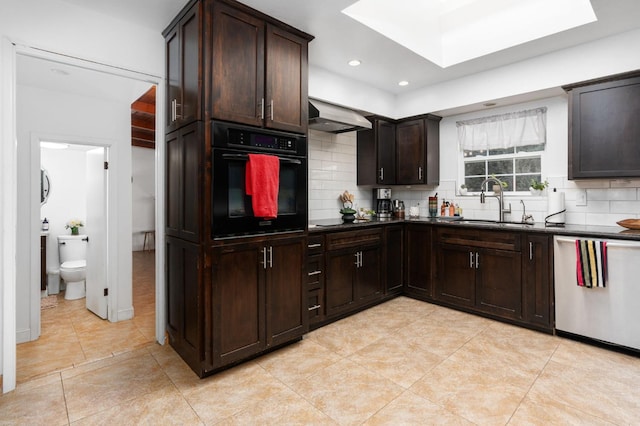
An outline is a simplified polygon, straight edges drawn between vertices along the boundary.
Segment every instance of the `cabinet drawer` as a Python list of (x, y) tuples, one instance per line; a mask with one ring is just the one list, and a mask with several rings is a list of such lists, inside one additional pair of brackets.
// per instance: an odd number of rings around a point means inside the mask
[(308, 307), (309, 319), (311, 323), (317, 322), (323, 320), (325, 315), (324, 312), (325, 311), (323, 299), (324, 293), (323, 289), (313, 290), (308, 292)]
[(326, 235), (326, 242), (327, 250), (334, 250), (353, 247), (361, 247), (362, 245), (373, 244), (380, 244), (382, 237), (382, 227), (377, 227), (379, 228), (365, 230), (338, 232)]
[(307, 262), (307, 281), (309, 290), (321, 288), (324, 283), (324, 274), (323, 270), (324, 266), (324, 257), (321, 255), (316, 255), (312, 256), (309, 256)]
[(324, 235), (310, 235), (307, 240), (307, 254), (309, 255), (322, 254), (324, 250)]
[(521, 247), (521, 234), (512, 232), (495, 231), (472, 229), (466, 229), (451, 227), (439, 227), (437, 230), (437, 239), (439, 243), (445, 243), (449, 244), (470, 246), (474, 247), (513, 251), (520, 251)]

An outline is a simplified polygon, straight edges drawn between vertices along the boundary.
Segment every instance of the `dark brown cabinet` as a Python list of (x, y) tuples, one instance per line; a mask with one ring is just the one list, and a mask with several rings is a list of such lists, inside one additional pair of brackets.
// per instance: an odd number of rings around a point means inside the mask
[(310, 235), (307, 241), (307, 278), (308, 302), (307, 307), (309, 314), (309, 324), (311, 329), (316, 324), (321, 323), (325, 318), (325, 277), (324, 254), (324, 235)]
[(440, 117), (430, 115), (426, 118), (414, 119), (400, 122), (396, 127), (396, 153), (397, 169), (396, 184), (425, 184), (434, 185), (439, 183), (439, 125)]
[(214, 58), (212, 68), (212, 116), (217, 119), (301, 133), (307, 133), (308, 110), (307, 92), (308, 80), (307, 59), (310, 36), (285, 30), (265, 21), (262, 17), (219, 2), (213, 2), (213, 52)]
[(359, 185), (427, 184), (434, 185), (439, 183), (439, 125), (440, 117), (429, 115), (394, 122), (390, 120), (372, 117), (373, 129), (358, 132), (357, 171), (357, 181)]
[(640, 104), (640, 73), (636, 72), (576, 84), (563, 87), (569, 94), (569, 179), (639, 177), (640, 173)]
[(390, 225), (385, 227), (384, 234), (384, 251), (383, 253), (384, 259), (382, 263), (384, 271), (383, 276), (386, 277), (385, 283), (385, 295), (396, 294), (402, 292), (404, 281), (404, 260), (405, 256), (404, 243), (404, 226), (400, 225)]
[(378, 118), (372, 118), (372, 129), (359, 131), (357, 133), (357, 185), (390, 185), (396, 183), (396, 124), (389, 120)]
[(167, 331), (170, 343), (189, 365), (197, 372), (202, 375), (202, 368), (201, 364), (204, 360), (203, 329), (204, 302), (202, 281), (203, 259), (199, 245), (187, 242), (178, 238), (168, 236), (166, 240), (167, 311)]
[(433, 227), (429, 225), (412, 224), (408, 224), (406, 228), (406, 282), (405, 291), (408, 295), (429, 300), (433, 298), (432, 274), (434, 269), (432, 232)]
[(40, 271), (41, 291), (47, 290), (47, 281), (46, 260), (46, 253), (47, 235), (41, 235), (41, 242)]
[(473, 229), (455, 229), (448, 226), (437, 229), (437, 266), (435, 299), (444, 302), (507, 319), (522, 321), (523, 304), (522, 290), (521, 235), (517, 233), (497, 231), (484, 231)]
[(204, 147), (202, 143), (202, 123), (196, 122), (166, 135), (166, 163), (165, 172), (167, 185), (166, 190), (166, 234), (195, 242), (200, 240), (201, 218), (201, 202), (203, 179), (203, 155)]
[(218, 368), (246, 358), (268, 349), (288, 342), (300, 337), (307, 331), (308, 323), (307, 295), (304, 289), (303, 272), (303, 238), (271, 238), (213, 247), (212, 254), (212, 281), (213, 311), (212, 326), (213, 368)]
[(355, 310), (381, 297), (383, 293), (381, 277), (381, 253), (382, 231), (381, 227), (357, 231), (348, 231), (326, 234), (325, 266), (326, 272), (325, 288), (326, 312), (327, 317), (341, 315)]
[(186, 11), (169, 30), (164, 32), (166, 47), (167, 104), (166, 109), (166, 132), (172, 131), (201, 118), (201, 97), (202, 89), (200, 76), (201, 64), (202, 35), (201, 12), (202, 3), (198, 2)]
[(547, 329), (552, 329), (554, 325), (553, 282), (553, 262), (552, 237), (547, 235), (541, 235), (527, 234), (524, 239), (522, 255), (524, 290), (524, 317), (527, 322)]

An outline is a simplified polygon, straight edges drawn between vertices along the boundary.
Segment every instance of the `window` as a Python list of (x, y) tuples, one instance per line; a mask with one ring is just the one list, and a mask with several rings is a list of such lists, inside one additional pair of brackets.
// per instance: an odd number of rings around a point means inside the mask
[(528, 191), (532, 178), (541, 182), (542, 158), (546, 143), (546, 107), (537, 109), (457, 122), (459, 139), (463, 165), (463, 180), (470, 192), (481, 192), (481, 182), (492, 175), (496, 177), (507, 184), (505, 191)]

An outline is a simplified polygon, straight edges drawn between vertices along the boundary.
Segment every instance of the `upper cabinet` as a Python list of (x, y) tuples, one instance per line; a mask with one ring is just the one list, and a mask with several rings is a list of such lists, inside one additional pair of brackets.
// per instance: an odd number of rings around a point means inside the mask
[(212, 116), (217, 119), (299, 133), (306, 133), (308, 118), (308, 43), (311, 37), (303, 33), (277, 26), (261, 17), (220, 2), (215, 2), (213, 6), (212, 83)]
[(167, 104), (165, 109), (166, 113), (166, 131), (170, 132), (194, 121), (201, 119), (201, 87), (200, 82), (202, 34), (201, 19), (201, 3), (197, 2), (182, 15), (164, 32), (166, 48)]
[(357, 136), (357, 181), (358, 185), (390, 185), (396, 183), (396, 124), (390, 120), (379, 118), (372, 118), (372, 129), (366, 130), (358, 131)]
[(568, 173), (569, 179), (640, 177), (640, 107), (640, 73), (635, 72), (566, 86), (564, 88), (569, 94), (569, 154)]
[(435, 185), (439, 183), (439, 125), (440, 117), (429, 115), (402, 120), (394, 123), (388, 120), (374, 119), (374, 125), (372, 130), (358, 132), (358, 185), (376, 184), (383, 185), (397, 184), (401, 185), (414, 184), (422, 184)]

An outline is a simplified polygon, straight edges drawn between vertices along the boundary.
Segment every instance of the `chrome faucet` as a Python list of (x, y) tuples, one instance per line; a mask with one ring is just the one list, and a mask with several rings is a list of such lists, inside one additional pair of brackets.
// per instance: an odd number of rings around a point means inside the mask
[(492, 181), (500, 186), (500, 191), (495, 192), (494, 195), (489, 195), (489, 197), (494, 197), (498, 199), (499, 203), (499, 221), (504, 223), (504, 213), (511, 213), (511, 205), (509, 202), (509, 208), (504, 208), (503, 190), (503, 182), (495, 177), (489, 177), (484, 180), (481, 184), (480, 202), (484, 204), (486, 196), (484, 192), (484, 187), (486, 183)]
[(529, 214), (528, 216), (526, 213), (526, 207), (524, 201), (521, 199), (520, 201), (523, 207), (523, 212), (521, 222), (527, 224), (531, 224), (535, 223), (533, 216), (534, 215)]

